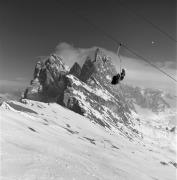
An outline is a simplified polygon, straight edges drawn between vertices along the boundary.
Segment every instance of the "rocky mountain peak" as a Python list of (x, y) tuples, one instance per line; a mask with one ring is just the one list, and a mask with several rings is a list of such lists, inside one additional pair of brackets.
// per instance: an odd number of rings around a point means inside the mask
[(64, 72), (68, 71), (68, 67), (64, 62), (63, 58), (55, 54), (51, 54), (47, 60), (46, 59), (45, 64), (47, 67), (53, 69), (51, 68), (55, 68), (59, 71), (64, 71)]
[(137, 105), (143, 108), (147, 108), (154, 112), (160, 112), (169, 107), (159, 91), (148, 90), (135, 87), (135, 88), (121, 84), (121, 89), (119, 86), (115, 86), (111, 84), (112, 77), (117, 73), (115, 68), (112, 63), (112, 59), (105, 54), (104, 51), (99, 48), (95, 48), (86, 53), (84, 64), (83, 62), (82, 68), (76, 61), (69, 71), (62, 58), (54, 54), (46, 58), (42, 61), (37, 61), (34, 72), (34, 76), (30, 86), (26, 90), (24, 94), (24, 98), (46, 102), (55, 102), (70, 109), (75, 112), (85, 116), (95, 123), (96, 123), (107, 129), (113, 130), (117, 130), (130, 139), (133, 137), (141, 137), (141, 133), (135, 127), (140, 124), (137, 114), (136, 107)]
[(31, 82), (31, 85), (26, 89), (25, 93), (24, 98), (41, 101), (48, 102), (56, 102), (78, 113), (87, 117), (92, 121), (99, 124), (105, 128), (112, 129), (117, 129), (130, 139), (135, 136), (139, 136), (137, 131), (133, 128), (134, 124), (131, 115), (131, 111), (124, 105), (122, 101), (112, 93), (111, 88), (111, 82), (112, 76), (116, 74), (116, 70), (111, 61), (111, 58), (106, 55), (102, 49), (96, 48), (88, 53), (82, 67), (76, 62), (71, 68), (68, 72), (63, 60), (63, 59), (56, 55), (52, 55), (47, 58), (43, 61), (38, 61), (35, 67), (34, 74), (34, 78)]
[(109, 86), (113, 75), (117, 74), (116, 70), (112, 63), (111, 58), (104, 53), (104, 51), (98, 48), (94, 51), (94, 52), (92, 56), (87, 56), (85, 63), (83, 65), (81, 72), (80, 79), (84, 82), (90, 83), (90, 78), (92, 79), (93, 77), (103, 85), (106, 85), (108, 82)]
[(30, 85), (26, 90), (24, 94), (24, 98), (26, 98), (36, 100), (45, 101), (51, 99), (55, 99), (57, 95), (57, 94), (62, 92), (65, 86), (64, 84), (65, 76), (68, 72), (68, 66), (64, 63), (62, 58), (61, 57), (54, 54), (53, 54), (48, 57), (47, 57), (43, 60), (39, 61), (36, 63), (33, 75), (33, 80), (32, 80)]

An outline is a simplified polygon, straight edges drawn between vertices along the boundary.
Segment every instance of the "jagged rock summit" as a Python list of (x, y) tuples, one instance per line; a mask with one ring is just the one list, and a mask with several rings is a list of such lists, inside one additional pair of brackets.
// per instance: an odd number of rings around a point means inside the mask
[(82, 68), (76, 61), (70, 70), (66, 65), (61, 57), (55, 54), (53, 54), (43, 60), (36, 63), (35, 69), (33, 75), (33, 79), (30, 85), (26, 90), (24, 94), (24, 98), (27, 98), (32, 100), (47, 101), (57, 101), (59, 96), (60, 98), (62, 93), (69, 84), (67, 75), (71, 74), (78, 78), (81, 81), (89, 85), (93, 85), (93, 79), (96, 79), (101, 85), (105, 86), (105, 85), (109, 87), (112, 76), (116, 74), (116, 70), (112, 64), (111, 59), (105, 55), (103, 51), (97, 48), (91, 52), (86, 58), (85, 62), (84, 62)]
[(52, 55), (47, 58), (43, 61), (37, 62), (35, 67), (33, 79), (30, 86), (26, 90), (24, 94), (24, 98), (41, 101), (48, 102), (56, 102), (78, 113), (87, 117), (92, 121), (106, 128), (113, 130), (118, 130), (122, 133), (129, 138), (139, 135), (137, 130), (135, 130), (133, 120), (130, 109), (126, 106), (120, 98), (113, 93), (113, 85), (111, 84), (112, 76), (117, 73), (115, 68), (112, 63), (111, 58), (107, 56), (104, 52), (98, 48), (96, 48), (89, 53), (85, 60), (82, 67), (76, 62), (69, 70), (64, 63), (63, 59), (56, 55)]
[(44, 101), (50, 101), (54, 99), (60, 94), (64, 91), (65, 85), (66, 75), (68, 72), (68, 68), (64, 63), (61, 57), (58, 56), (54, 54), (52, 54), (44, 60), (42, 61), (38, 61), (36, 64), (35, 69), (33, 75), (33, 80), (32, 80), (30, 85), (26, 90), (24, 94), (24, 98), (35, 100)]

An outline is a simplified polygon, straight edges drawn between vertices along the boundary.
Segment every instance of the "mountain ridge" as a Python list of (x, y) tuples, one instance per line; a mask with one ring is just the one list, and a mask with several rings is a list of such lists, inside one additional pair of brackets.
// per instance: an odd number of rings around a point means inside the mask
[[(164, 98), (168, 96), (158, 90), (144, 89), (123, 84), (115, 86), (111, 84), (111, 79), (117, 72), (112, 62), (111, 57), (107, 56), (105, 52), (99, 48), (95, 47), (87, 52), (85, 58), (85, 62), (81, 65), (76, 61), (70, 69), (64, 62), (64, 59), (55, 54), (52, 54), (46, 58), (41, 62), (37, 62), (35, 67), (33, 79), (30, 86), (26, 90), (24, 94), (24, 98), (48, 102), (55, 102), (89, 118), (92, 121), (106, 128), (112, 129), (116, 128), (128, 138), (133, 139), (132, 137), (137, 137), (141, 138), (143, 133), (140, 126), (147, 126), (146, 121), (146, 119), (143, 114), (139, 112), (139, 108), (148, 109), (152, 112), (153, 117), (159, 114), (168, 111), (171, 107)], [(166, 128), (170, 130), (176, 126), (169, 126), (166, 122), (163, 126), (162, 131)], [(162, 122), (157, 117), (155, 121)], [(173, 115), (169, 114), (170, 118), (175, 116), (173, 113)], [(140, 122), (140, 118), (145, 119)], [(148, 119), (152, 119), (150, 115)]]

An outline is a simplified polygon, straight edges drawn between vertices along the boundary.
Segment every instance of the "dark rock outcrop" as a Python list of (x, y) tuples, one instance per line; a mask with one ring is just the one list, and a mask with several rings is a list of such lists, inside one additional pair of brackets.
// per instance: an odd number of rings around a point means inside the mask
[(80, 77), (81, 73), (81, 67), (80, 66), (76, 61), (73, 66), (71, 68), (69, 72), (69, 74), (71, 74), (77, 77), (78, 79)]
[(24, 98), (35, 100), (43, 101), (45, 102), (52, 101), (56, 101), (56, 98), (63, 93), (66, 87), (67, 82), (66, 79), (66, 74), (68, 73), (68, 69), (66, 65), (64, 64), (62, 59), (58, 56), (53, 54), (44, 61), (38, 61), (35, 67), (33, 78), (32, 82), (31, 80), (31, 85), (26, 89), (24, 94)]

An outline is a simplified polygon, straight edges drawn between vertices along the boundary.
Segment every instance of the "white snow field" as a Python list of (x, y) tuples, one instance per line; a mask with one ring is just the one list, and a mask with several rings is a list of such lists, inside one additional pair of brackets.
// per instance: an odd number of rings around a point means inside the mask
[(106, 130), (102, 127), (92, 122), (88, 119), (65, 108), (57, 104), (53, 103), (49, 104), (35, 101), (26, 100), (22, 103), (13, 101), (9, 103), (4, 102), (0, 108), (1, 134), (1, 180), (176, 180), (175, 152), (167, 149), (163, 149), (150, 143), (139, 140), (130, 141), (118, 133), (113, 132)]

